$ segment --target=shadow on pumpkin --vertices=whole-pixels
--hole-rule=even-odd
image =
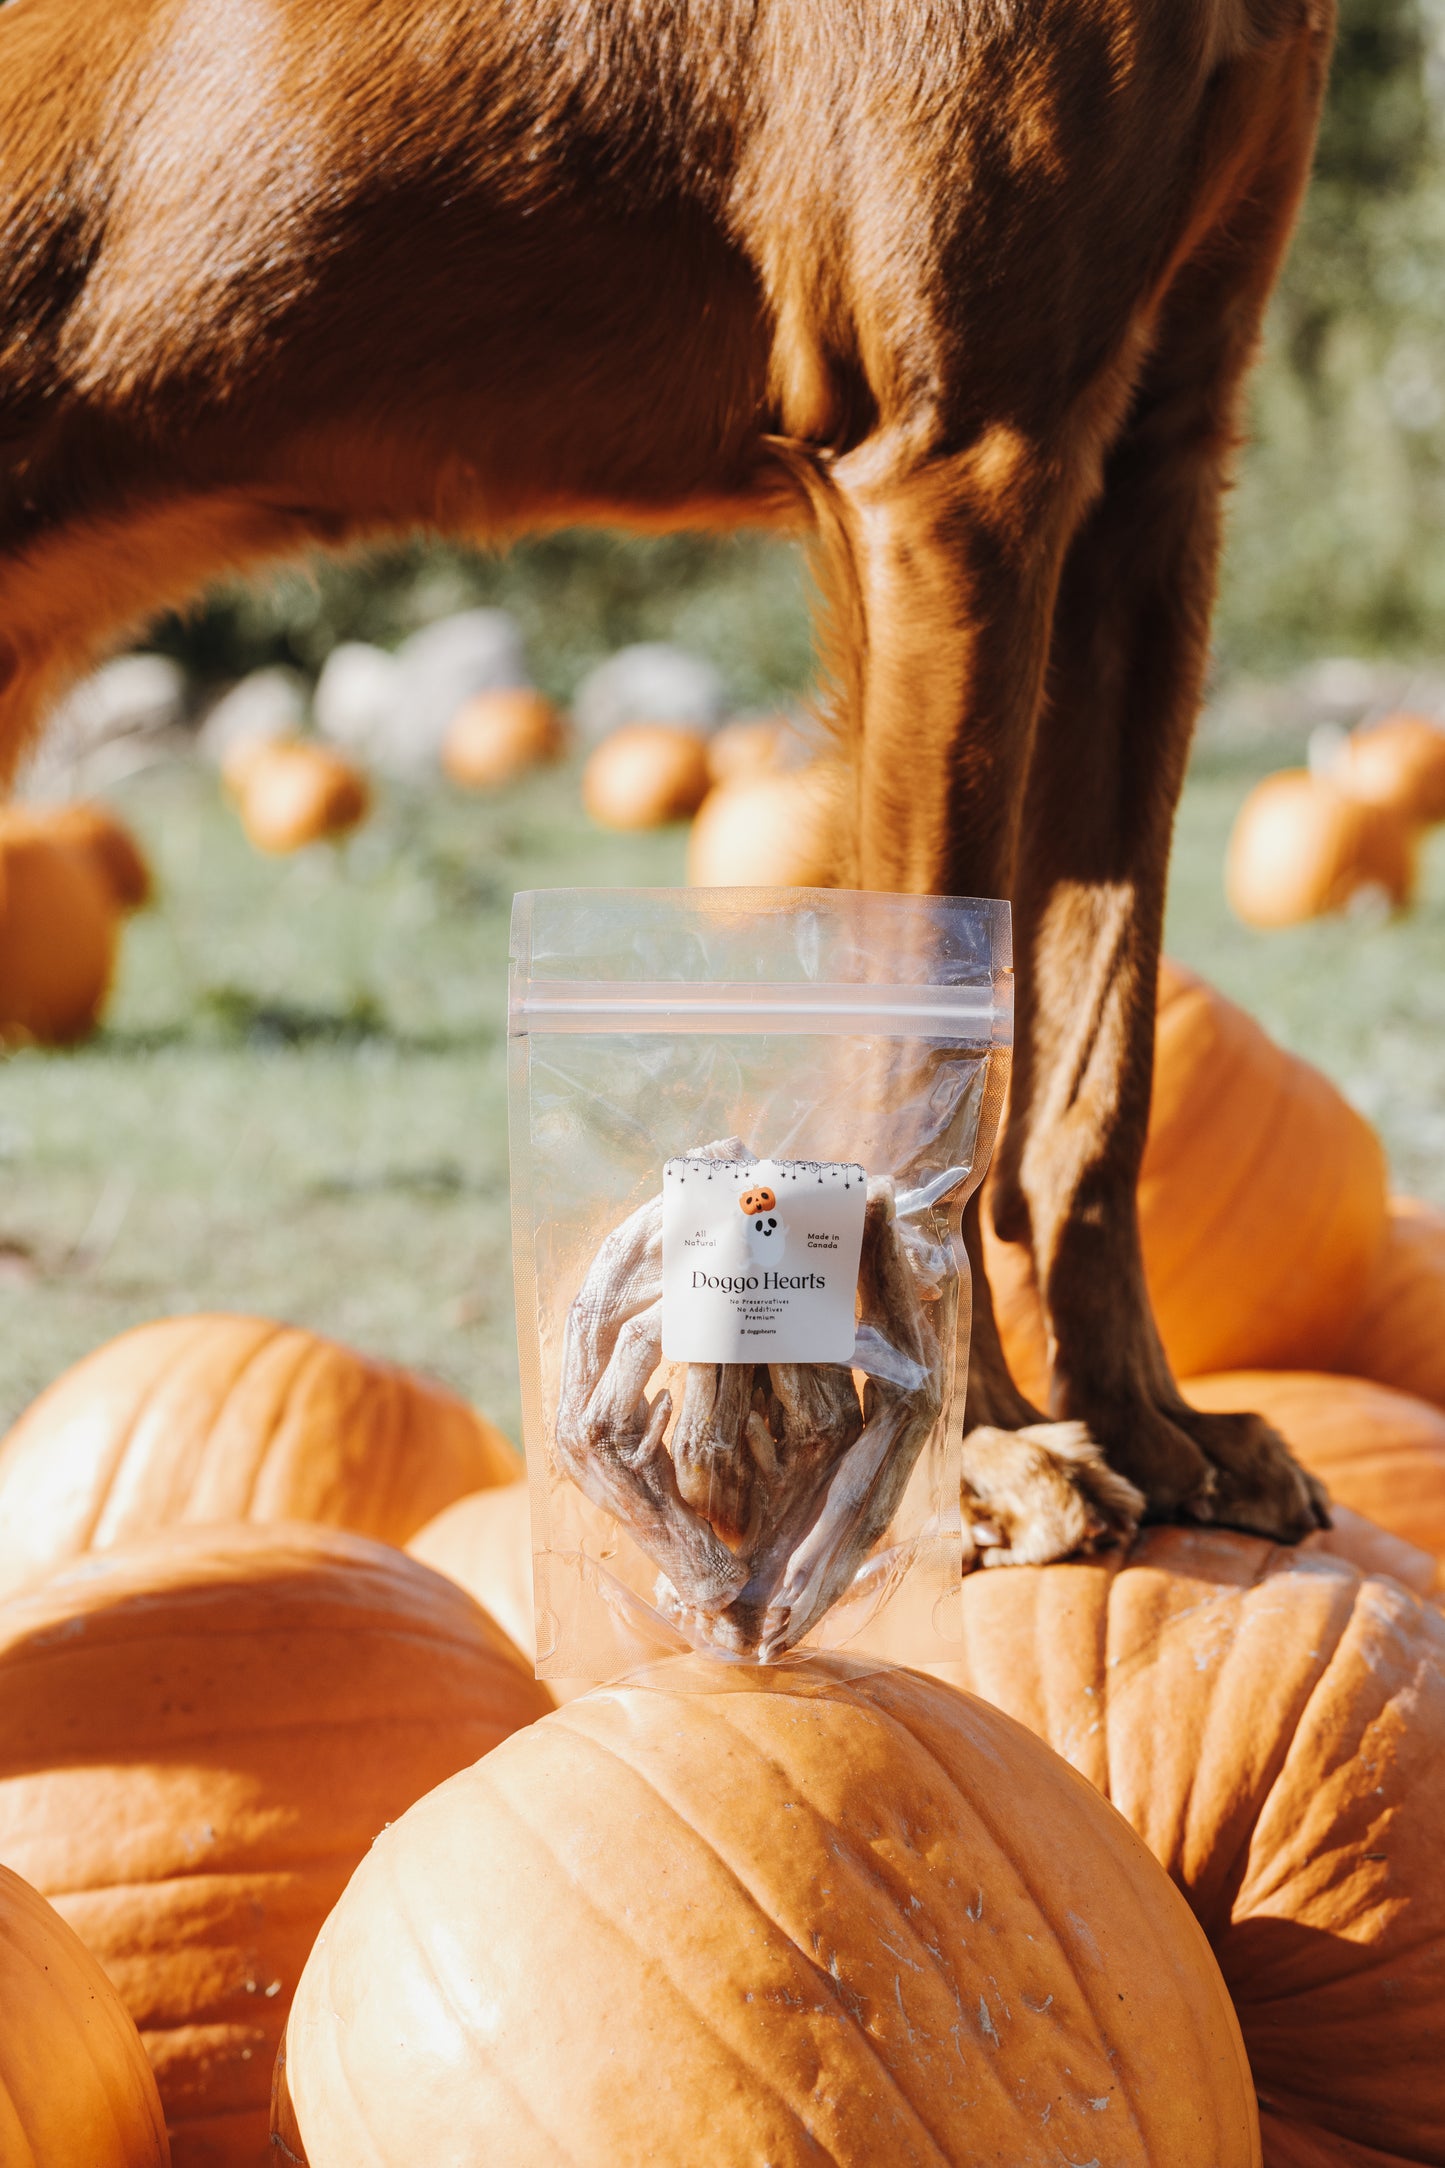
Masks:
[[[1388,1897],[1359,1922],[1374,1929],[1366,1941],[1288,1921],[1258,1917],[1241,1920],[1212,1941],[1238,2015],[1260,2103],[1265,2168],[1412,2168],[1441,2159],[1445,2144],[1445,2059],[1440,2056],[1437,2007],[1440,1952],[1409,1940],[1404,1899]],[[1391,1929],[1398,1922],[1403,1929],[1396,1950]]]

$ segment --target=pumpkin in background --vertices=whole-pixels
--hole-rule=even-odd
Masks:
[[[219,773],[224,792],[233,803],[239,806],[249,773],[276,744],[287,745],[297,742],[290,730],[261,729],[245,732],[224,748],[219,757]]]
[[[457,1582],[505,1631],[530,1664],[536,1661],[530,1494],[526,1481],[515,1481],[457,1499],[423,1527],[405,1545],[411,1555]],[[586,1690],[587,1681],[548,1678],[545,1683],[554,1700],[564,1704]]]
[[[110,987],[116,959],[117,912],[108,887],[89,858],[47,831],[45,823],[24,807],[0,807],[0,1038],[61,1046],[78,1040],[95,1028]]]
[[[689,818],[696,812],[708,790],[707,746],[701,733],[679,726],[642,722],[624,725],[605,738],[588,759],[582,778],[583,807],[598,824],[618,831],[646,829]]]
[[[17,1875],[0,1866],[0,2160],[9,2168],[166,2168],[170,2155],[159,2094],[135,2025],[95,1958],[50,1904]]]
[[[439,1385],[300,1328],[246,1315],[204,1314],[147,1323],[102,1346],[51,1383],[0,1442],[0,1595],[41,1575],[83,1550],[103,1550],[178,1522],[303,1520],[338,1525],[400,1544],[454,1497],[517,1477],[521,1462],[501,1433]]]
[[[1055,1747],[1126,1816],[1183,1891],[1210,1940],[1235,2003],[1261,2102],[1265,2168],[1392,2168],[1445,2160],[1445,2054],[1440,2053],[1445,1957],[1445,1618],[1389,1581],[1363,1577],[1345,1562],[1219,1531],[1149,1531],[1127,1557],[970,1575],[964,1583],[964,1638],[959,1660],[930,1670],[1015,1716]]]
[[[379,1837],[307,1960],[278,2067],[275,2127],[290,2155],[317,2168],[437,2168],[460,2160],[685,2168],[768,2162],[780,2167],[1107,2160],[1113,2168],[1240,2168],[1259,2161],[1254,2098],[1232,2011],[1195,1922],[1126,1824],[1017,1724],[916,1674],[825,1659],[768,1670],[683,1659],[575,1701],[429,1795]]]
[[[110,807],[96,801],[74,801],[35,810],[35,821],[42,832],[76,851],[98,875],[116,910],[124,915],[143,908],[152,898],[153,882],[148,862],[133,832]]]
[[[241,760],[227,769],[227,784],[233,789],[244,830],[254,847],[269,854],[283,854],[348,833],[365,819],[371,804],[370,786],[361,771],[336,751],[303,740],[268,738],[248,742]]]
[[[749,776],[772,773],[792,765],[790,758],[801,742],[785,718],[739,717],[720,726],[707,740],[706,751],[709,780],[713,787]]]
[[[1167,962],[1161,969],[1151,1112],[1138,1196],[1146,1276],[1160,1332],[1176,1376],[1263,1365],[1300,1367],[1326,1361],[1357,1312],[1386,1233],[1387,1199],[1384,1154],[1374,1131],[1318,1069],[1281,1048],[1241,1009],[1187,971]]]
[[[1138,1192],[1138,1210],[1147,1283],[1160,1335],[1176,1377],[1229,1368],[1325,1366],[1334,1360],[1361,1309],[1385,1243],[1388,1213],[1385,1160],[1376,1133],[1317,1068],[1279,1047],[1247,1013],[1187,970],[1167,960],[1161,965],[1151,1111]],[[1021,1245],[1000,1242],[985,1209],[985,1258],[1006,1356],[1020,1386],[1046,1406],[1047,1353],[1031,1258]]]
[[[441,765],[448,778],[463,787],[486,790],[505,785],[536,766],[555,760],[564,748],[564,731],[558,711],[542,694],[527,688],[503,688],[479,692],[463,703],[448,726],[441,748]]]
[[[1337,1349],[1331,1366],[1351,1375],[1370,1378],[1445,1408],[1445,1212],[1412,1199],[1395,1199],[1390,1202],[1387,1236],[1354,1319]]]
[[[1416,830],[1396,806],[1365,801],[1335,781],[1302,769],[1282,771],[1257,783],[1242,805],[1229,840],[1224,883],[1231,910],[1247,925],[1274,929],[1345,909],[1364,892],[1379,892],[1397,909],[1412,900],[1416,873]]]
[[[1348,737],[1335,779],[1355,797],[1395,809],[1412,822],[1427,826],[1445,820],[1445,727],[1419,715],[1397,714],[1355,729]]]
[[[1189,1402],[1212,1411],[1252,1409],[1263,1413],[1288,1441],[1298,1459],[1322,1479],[1332,1497],[1400,1538],[1445,1562],[1445,1414],[1436,1406],[1371,1381],[1330,1374],[1257,1371],[1187,1379],[1181,1389]]]
[[[164,2103],[177,2168],[253,2168],[266,2158],[270,2070],[294,1986],[318,1928],[375,1836],[413,1801],[552,1705],[498,1628],[454,1585],[391,1548],[340,1531],[295,1527],[173,1531],[144,1545],[86,1559],[0,1607],[0,1858],[51,1898],[105,1969],[140,2029]]]
[[[458,1498],[416,1532],[405,1545],[410,1554],[458,1583],[493,1617],[528,1660],[535,1662],[536,1642],[532,1578],[530,1497],[528,1483],[519,1480]]]
[[[773,774],[745,775],[714,788],[699,810],[689,838],[688,879],[695,886],[776,886],[824,887],[838,884],[843,777],[838,763],[818,760],[803,768]]]

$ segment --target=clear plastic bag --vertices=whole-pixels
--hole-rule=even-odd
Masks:
[[[775,1662],[825,1647],[919,1663],[947,1655],[961,1633],[960,1443],[971,1306],[961,1210],[986,1169],[1005,1089],[1013,1023],[1009,907],[999,902],[830,890],[538,890],[514,900],[509,1038],[514,1243],[540,1675],[600,1682],[688,1648],[734,1661]]]

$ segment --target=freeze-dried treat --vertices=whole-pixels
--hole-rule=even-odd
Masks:
[[[682,1601],[704,1613],[719,1609],[747,1580],[746,1566],[722,1544],[709,1522],[684,1500],[663,1434],[672,1414],[672,1396],[664,1389],[650,1405],[643,1392],[661,1357],[661,1197],[642,1206],[605,1240],[568,1315],[556,1433],[558,1455],[586,1496],[618,1517],[663,1570]]]
[[[868,1184],[859,1259],[853,1363],[680,1363],[649,1403],[645,1388],[659,1367],[663,1338],[661,1197],[649,1200],[605,1239],[568,1316],[556,1434],[559,1458],[586,1495],[615,1515],[666,1577],[658,1596],[675,1618],[718,1648],[771,1661],[796,1644],[843,1593],[891,1519],[943,1402],[940,1363],[917,1279],[896,1218],[892,1183],[883,1177]],[[687,1155],[689,1160],[759,1164],[734,1138]],[[743,1192],[744,1206],[776,1202],[771,1188]]]

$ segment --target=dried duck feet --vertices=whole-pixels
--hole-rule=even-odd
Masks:
[[[593,1502],[616,1516],[667,1577],[682,1602],[704,1614],[721,1609],[747,1581],[747,1567],[720,1540],[710,1523],[684,1500],[664,1435],[673,1407],[665,1391],[649,1406],[644,1389],[661,1357],[661,1198],[648,1200],[604,1241],[571,1307],[566,1326],[556,1432],[557,1453],[569,1475]],[[711,1149],[711,1156],[729,1156],[736,1139]]]
[[[861,1408],[851,1370],[840,1365],[691,1364],[649,1405],[644,1391],[661,1358],[661,1201],[649,1200],[605,1241],[568,1316],[557,1432],[558,1456],[588,1497],[615,1514],[667,1578],[662,1600],[691,1636],[738,1654],[773,1659],[795,1645],[849,1585],[863,1559],[891,1520],[940,1407],[937,1356],[886,1181],[870,1183],[860,1266],[860,1318],[854,1362],[866,1377]],[[695,1156],[753,1160],[735,1139]]]

